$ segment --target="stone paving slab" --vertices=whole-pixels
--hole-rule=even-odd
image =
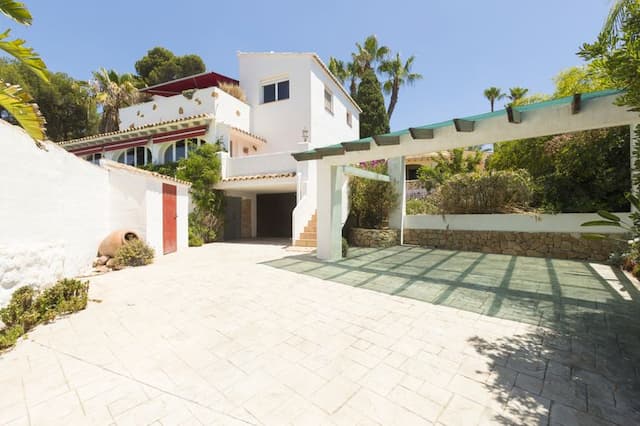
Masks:
[[[494,424],[640,424],[636,365],[640,357],[640,345],[634,303],[620,300],[583,264],[439,251],[400,247],[379,251],[354,251],[346,261],[328,265],[287,251],[275,244],[213,244],[160,258],[154,265],[115,272],[92,279],[88,309],[35,329],[12,350],[0,355],[0,424],[50,425],[101,424],[329,425]],[[571,286],[589,290],[596,302],[581,293],[562,298],[563,276]],[[519,264],[524,266],[522,286],[514,291],[505,275],[517,276]],[[544,302],[555,327],[541,327],[543,314],[535,310]],[[534,290],[537,276],[547,277],[539,283],[552,285],[552,297]],[[553,274],[535,268],[555,267]],[[539,313],[538,324],[526,322]],[[582,282],[571,278],[580,273]],[[440,271],[433,280],[430,271]]]

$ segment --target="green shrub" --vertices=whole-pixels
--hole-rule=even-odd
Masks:
[[[342,240],[342,257],[347,257],[348,253],[349,245],[347,239],[343,237]]]
[[[201,236],[197,233],[196,229],[190,225],[189,228],[189,236],[188,234],[189,241],[188,243],[190,247],[198,247],[203,246],[204,242]]]
[[[525,170],[511,171],[506,170],[491,173],[481,172],[462,174],[454,176],[442,185],[439,190],[441,198],[440,206],[442,213],[459,214],[504,213],[516,212],[528,209],[532,194],[532,185],[530,175]]]
[[[356,177],[351,177],[349,182],[351,211],[355,218],[355,226],[358,227],[378,229],[383,227],[388,220],[389,214],[393,208],[397,205],[398,200],[398,196],[389,182],[385,182]],[[360,164],[361,168],[381,174],[387,174],[387,163],[383,161],[368,162],[370,163]]]
[[[114,260],[116,267],[135,266],[143,266],[152,263],[155,255],[154,250],[141,240],[135,239],[124,244],[115,252]]]
[[[52,321],[56,316],[78,311],[84,309],[87,304],[89,283],[73,279],[62,279],[52,286],[39,293],[31,287],[25,286],[18,289],[14,292],[8,305],[0,310],[0,318],[5,325],[4,329],[0,330],[0,349],[4,349],[14,345],[19,337],[40,323]]]
[[[0,331],[0,350],[2,350],[14,346],[20,336],[21,337],[25,332],[21,325],[13,325],[15,326],[8,327]]]
[[[217,234],[216,230],[221,226],[221,222],[216,215],[204,212],[197,207],[193,212],[189,214],[189,246],[200,246],[205,243],[209,243],[215,241]]]
[[[436,192],[431,194],[424,198],[408,200],[406,204],[406,211],[407,215],[435,214],[440,214],[440,206],[439,194],[440,193]]]

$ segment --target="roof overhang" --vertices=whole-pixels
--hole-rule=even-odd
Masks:
[[[179,94],[186,90],[197,89],[202,89],[217,86],[223,82],[238,85],[239,81],[218,73],[212,72],[207,72],[198,74],[147,87],[139,90],[142,93],[167,97]]]
[[[166,121],[126,130],[102,134],[58,143],[65,149],[77,155],[87,155],[98,152],[111,151],[146,145],[150,142],[157,143],[169,142],[177,140],[202,136],[206,134],[214,118],[208,113],[176,120]]]

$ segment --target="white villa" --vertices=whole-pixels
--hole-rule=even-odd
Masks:
[[[315,53],[262,53],[238,53],[239,75],[237,80],[212,71],[141,89],[152,98],[146,102],[120,109],[120,131],[62,142],[61,146],[70,152],[94,162],[105,159],[136,166],[174,162],[189,155],[189,151],[204,143],[221,143],[225,152],[221,152],[222,178],[219,187],[226,194],[226,205],[224,239],[228,240],[253,237],[291,237],[297,245],[316,246],[315,215],[317,205],[315,162],[297,162],[290,154],[333,144],[337,141],[357,140],[359,136],[359,107]],[[218,88],[221,82],[238,84],[246,96],[246,103]]]

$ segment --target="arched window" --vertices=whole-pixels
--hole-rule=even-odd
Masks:
[[[206,141],[198,138],[189,138],[191,139],[181,140],[171,143],[166,149],[164,153],[164,164],[169,163],[176,162],[183,158],[187,158],[189,153],[190,152],[207,143]]]
[[[117,160],[118,162],[134,166],[140,166],[152,163],[152,154],[149,148],[143,147],[136,147],[134,148],[130,148],[119,155]]]
[[[84,157],[85,159],[86,160],[95,164],[98,164],[100,159],[102,158],[102,153],[95,153]]]

